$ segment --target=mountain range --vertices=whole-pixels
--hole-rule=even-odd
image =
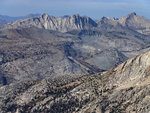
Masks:
[[[134,13],[132,13],[120,19],[112,19],[104,17],[96,22],[89,17],[77,15],[56,18],[47,14],[44,14],[38,17],[36,17],[19,20],[15,22],[4,25],[0,30],[0,36],[1,44],[0,48],[1,54],[1,66],[0,64],[1,72],[1,84],[9,84],[9,83],[22,81],[30,79],[38,79],[60,75],[80,74],[95,73],[107,70],[118,65],[128,59],[145,51],[149,50],[150,42],[149,34],[142,33],[133,29],[129,26],[122,23],[128,23],[129,19],[134,20],[132,19],[139,18],[145,20],[147,20],[143,17],[138,16]],[[145,25],[148,25],[149,21],[145,21]],[[136,27],[137,22],[134,21]]]
[[[83,17],[78,14],[72,16],[56,17],[47,15],[49,14],[44,14],[39,17],[35,17],[39,15],[37,14],[31,14],[24,17],[19,17],[6,19],[1,17],[0,18],[1,19],[9,21],[11,20],[12,21],[23,18],[27,18],[28,19],[18,21],[12,24],[13,23],[11,23],[5,27],[8,28],[14,28],[25,27],[34,26],[40,28],[41,28],[58,31],[63,32],[65,32],[75,30],[93,29],[95,28],[102,29],[102,25],[105,29],[108,27],[117,27],[121,26],[126,27],[129,29],[131,29],[138,32],[142,34],[149,35],[150,29],[150,20],[149,20],[144,17],[136,15],[136,13],[132,13],[120,19],[119,19],[103,17],[103,18],[97,21],[92,20],[90,17],[83,16]],[[106,23],[105,26],[103,26],[104,24],[105,23]],[[36,18],[31,18],[34,17]],[[6,18],[8,18],[7,16]],[[103,29],[104,31],[104,28]]]
[[[146,19],[145,17],[139,16],[135,13],[132,13],[119,19],[117,18],[113,18],[103,17],[96,21],[86,16],[81,16],[78,14],[70,16],[56,17],[46,14],[30,16],[19,19],[10,23],[1,23],[4,25],[0,29],[0,107],[0,112],[4,113],[7,112],[17,113],[28,112],[45,112],[57,112],[74,112],[89,113],[93,112],[100,113],[116,113],[133,112],[146,113],[150,110],[148,98],[149,79],[150,33],[150,20]],[[7,21],[7,17],[3,20]]]

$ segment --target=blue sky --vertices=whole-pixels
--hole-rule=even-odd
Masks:
[[[119,18],[128,14],[132,12],[136,12],[139,15],[144,16],[148,18],[150,18],[150,12],[149,14],[150,9],[149,4],[150,6],[150,0],[0,0],[0,14],[4,15],[15,16],[22,16],[31,13],[48,13],[49,15],[58,16],[68,15],[77,14],[89,16],[95,19],[98,19],[102,17],[102,16],[111,17],[117,17]]]

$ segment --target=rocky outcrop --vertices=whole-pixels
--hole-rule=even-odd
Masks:
[[[149,84],[148,82],[149,78],[149,74],[150,68],[149,69],[150,63],[150,52],[145,52],[147,53],[144,53],[138,56],[132,58],[126,61],[117,67],[107,72],[114,76],[112,82],[116,82],[114,83],[121,88],[122,86],[127,87],[134,86],[138,86],[142,85],[141,86]]]
[[[44,113],[51,112],[49,113],[57,112],[61,113],[68,112],[74,112],[89,113],[93,112],[100,113],[105,113],[109,112],[114,113],[134,112],[143,113],[148,113],[150,109],[149,97],[150,89],[150,83],[149,85],[150,78],[149,74],[150,70],[149,65],[150,67],[150,52],[147,52],[132,58],[123,63],[115,68],[105,72],[93,75],[88,75],[66,76],[58,77],[46,79],[38,81],[28,81],[7,86],[1,87],[0,92],[1,97],[0,100],[0,110],[2,113],[9,112],[15,113],[16,112],[22,113],[23,112],[38,113],[42,112]]]

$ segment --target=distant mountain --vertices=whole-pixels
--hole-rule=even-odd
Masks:
[[[5,15],[0,15],[0,22],[1,20],[6,21],[2,23],[1,21],[0,23],[0,27],[1,26],[8,23],[14,22],[21,19],[31,18],[39,16],[41,14],[29,14],[25,16],[16,17],[12,17]]]
[[[0,15],[0,19],[2,19],[6,21],[8,24],[8,22],[12,22],[16,21],[20,19],[24,19],[24,17],[12,17],[4,15]]]
[[[118,22],[122,25],[134,30],[138,32],[146,35],[150,35],[150,20],[145,18],[146,17],[136,15],[136,13],[132,13],[118,20]]]
[[[104,17],[101,19],[97,21],[98,26],[102,29],[104,30],[108,29],[107,30],[109,29],[110,31],[110,28],[121,30],[122,28],[122,26],[132,30],[146,35],[150,35],[150,20],[145,18],[146,17],[140,16],[139,16],[134,12],[126,16],[119,19],[111,18]]]
[[[73,113],[73,112],[88,113],[129,113],[127,112],[135,113],[133,112],[142,113],[149,113],[150,109],[149,95],[150,93],[150,51],[145,53],[138,56],[132,58],[123,63],[115,68],[112,69],[105,72],[92,75],[90,74],[87,75],[65,76],[45,79],[36,81],[37,80],[32,80],[24,82],[18,83],[13,84],[6,86],[0,88],[0,95],[4,98],[0,98],[0,112],[29,112],[34,113],[34,112],[38,113],[42,112],[57,113],[57,112],[62,113],[68,112]]]
[[[2,19],[1,19],[0,20],[0,27],[6,24],[8,23],[4,20]]]
[[[35,27],[58,31],[62,32],[66,32],[74,30],[94,29],[100,29],[104,31],[106,30],[107,31],[118,30],[118,31],[122,30],[122,27],[125,27],[132,30],[143,34],[148,35],[150,34],[150,20],[149,20],[144,17],[136,15],[136,13],[132,13],[120,19],[119,19],[103,17],[103,18],[97,21],[95,21],[88,17],[83,17],[77,14],[72,16],[71,17],[67,15],[63,17],[57,17],[49,16],[48,14],[44,14],[40,16],[38,14],[36,15],[31,14],[25,17],[12,18],[10,19],[7,17],[0,18],[6,21],[10,20],[15,21],[13,20],[24,19],[11,24],[9,24],[5,27],[7,28],[14,28],[25,27],[29,27],[33,26]],[[29,19],[23,20],[26,18],[31,18]],[[4,19],[7,18],[6,20]],[[33,18],[34,17],[36,18]]]
[[[25,16],[26,20],[28,18],[32,18],[40,16],[42,14],[29,14]]]

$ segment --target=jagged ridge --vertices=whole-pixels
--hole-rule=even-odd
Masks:
[[[148,35],[150,34],[150,20],[147,19],[141,16],[139,16],[135,13],[131,13],[131,14],[119,19],[103,17],[103,18],[97,21],[95,21],[88,17],[84,16],[76,15],[63,17],[59,17],[57,18],[53,16],[49,16],[48,14],[44,14],[39,17],[29,18],[31,19],[20,20],[14,23],[9,24],[4,27],[7,28],[12,28],[29,27],[34,26],[40,28],[41,28],[58,31],[62,32],[66,32],[74,30],[93,29],[106,29],[114,27],[114,28],[117,27],[121,30],[123,26],[133,30],[140,33]]]
[[[65,17],[61,18],[57,18],[52,16],[49,16],[48,14],[44,14],[39,17],[30,19],[22,20],[16,22],[12,24],[6,25],[5,28],[11,28],[28,27],[35,26],[35,27],[47,29],[54,30],[58,31],[65,32],[69,31],[74,30],[89,29],[93,27],[96,27],[97,25],[91,18],[87,17],[81,17],[81,16],[77,14],[78,15],[72,15],[74,16],[63,18]]]

